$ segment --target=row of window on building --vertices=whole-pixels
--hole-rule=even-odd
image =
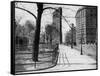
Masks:
[[[81,42],[88,43],[97,43],[97,7],[93,6],[89,7],[91,6],[86,6],[88,7],[84,7],[78,10],[75,17],[76,17],[76,44],[80,44],[81,40],[82,36],[83,37],[83,41]],[[86,36],[84,36],[80,35],[82,34]]]

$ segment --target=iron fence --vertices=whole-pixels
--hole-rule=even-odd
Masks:
[[[16,50],[15,55],[15,69],[16,73],[26,72],[31,71],[37,71],[50,68],[56,66],[58,58],[59,51],[58,53],[59,48],[58,44],[50,45],[52,44],[40,44],[39,51],[38,60],[39,58],[38,62],[34,62],[32,59],[32,50],[33,52],[32,46],[28,46],[27,49],[23,50],[25,51],[19,49],[21,48],[18,46],[17,45],[15,52]]]

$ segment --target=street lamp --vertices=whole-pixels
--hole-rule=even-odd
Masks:
[[[81,29],[81,55],[83,55],[82,45],[83,41],[83,35],[82,30],[84,29]]]
[[[73,48],[73,34],[74,24],[72,22],[71,27],[71,48]]]

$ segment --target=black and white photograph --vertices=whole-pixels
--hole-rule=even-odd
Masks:
[[[59,72],[77,71],[88,70],[97,70],[98,66],[98,35],[97,16],[97,6],[68,4],[53,3],[39,2],[18,1],[17,1],[12,1],[11,4],[11,52],[11,73],[14,74],[29,74],[40,73]]]

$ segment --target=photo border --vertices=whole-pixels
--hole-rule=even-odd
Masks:
[[[47,2],[37,2],[33,1],[35,2],[29,1],[11,1],[11,64],[10,62],[11,66],[10,64],[11,70],[11,72],[10,73],[14,75],[20,75],[31,74],[35,74],[48,73],[54,73],[67,72],[80,71],[87,71],[94,70],[98,70],[98,6],[94,5],[84,5],[76,4],[72,4],[58,3],[53,3],[49,2],[51,3]],[[96,54],[97,55],[96,58],[96,69],[83,69],[75,70],[71,70],[57,71],[43,72],[29,73],[27,73],[15,74],[15,37],[14,39],[15,35],[14,32],[15,34],[15,27],[13,25],[16,23],[14,22],[15,16],[15,5],[14,7],[15,2],[26,3],[39,3],[48,4],[61,5],[65,5],[78,6],[88,6],[92,7],[90,6],[96,7],[97,11],[97,22],[96,20],[97,24],[97,44],[96,48],[97,46],[96,51],[97,51]]]

